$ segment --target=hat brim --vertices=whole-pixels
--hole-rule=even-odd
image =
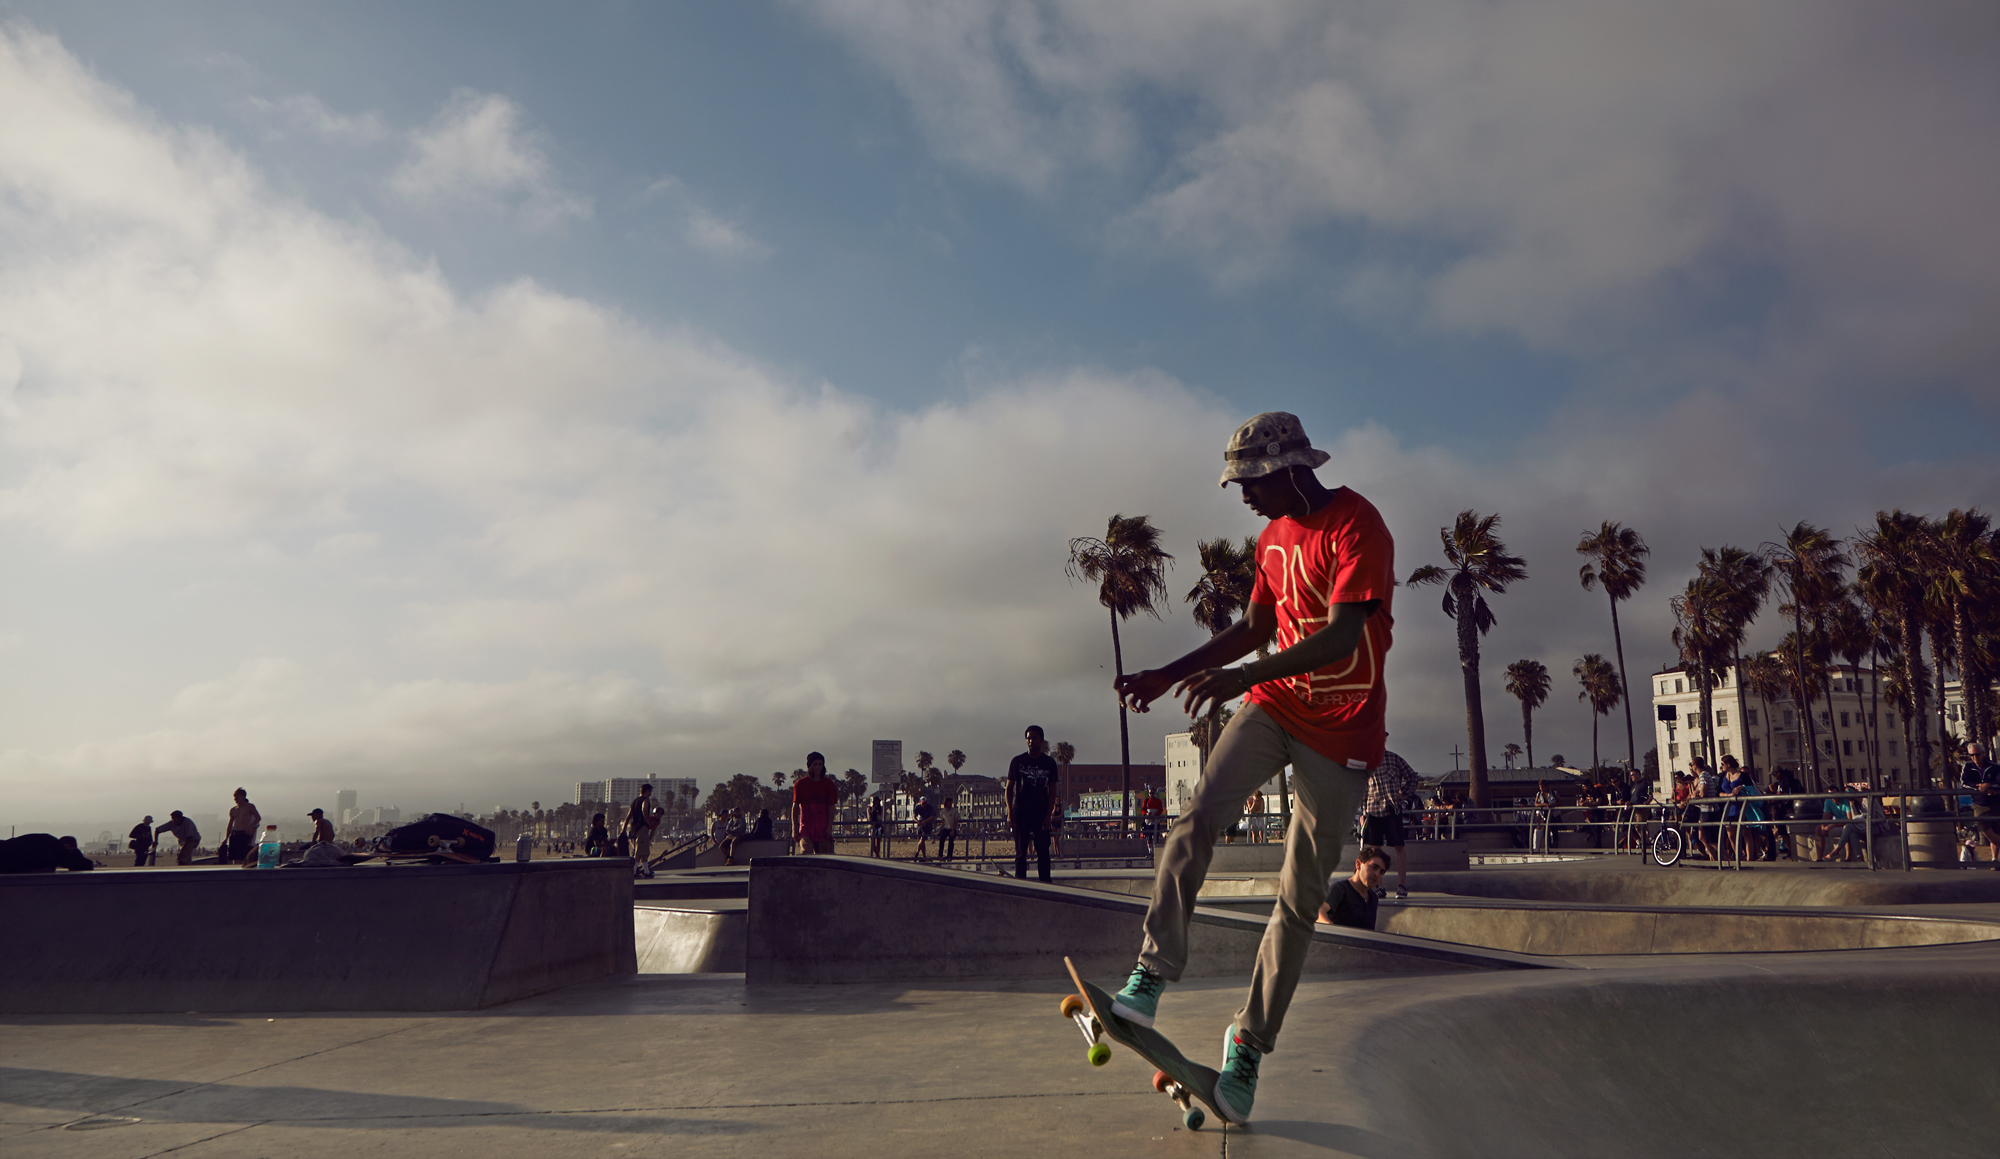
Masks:
[[[1317,448],[1307,447],[1273,456],[1228,461],[1219,482],[1219,486],[1226,486],[1229,482],[1262,477],[1279,470],[1294,466],[1304,466],[1315,470],[1331,460],[1330,454]]]

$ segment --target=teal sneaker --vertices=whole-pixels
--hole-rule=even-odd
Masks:
[[[1163,976],[1138,963],[1134,968],[1125,987],[1114,998],[1111,1011],[1117,1016],[1137,1025],[1150,1028],[1154,1025],[1158,1002],[1166,982]]]
[[[1227,1120],[1238,1125],[1246,1125],[1254,1102],[1261,1052],[1241,1042],[1233,1025],[1226,1032],[1224,1058],[1214,1092],[1214,1104]]]

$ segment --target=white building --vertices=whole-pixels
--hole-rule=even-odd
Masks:
[[[1830,667],[1831,698],[1817,697],[1812,704],[1812,741],[1818,750],[1820,775],[1823,783],[1875,780],[1891,785],[1900,783],[1910,765],[1900,713],[1887,699],[1873,670],[1841,663]],[[1746,767],[1758,770],[1791,769],[1803,785],[1809,776],[1806,724],[1789,694],[1770,702],[1747,688],[1734,668],[1721,674],[1712,694],[1714,759],[1733,755]],[[1703,753],[1698,692],[1684,667],[1677,666],[1649,676],[1661,770],[1670,773],[1689,769],[1689,757]],[[1673,708],[1673,722],[1660,719],[1662,708]]]
[[[336,797],[336,806],[333,812],[336,822],[341,825],[349,824],[351,816],[356,810],[358,805],[358,791],[350,789],[337,790]]]
[[[1165,788],[1162,795],[1168,816],[1179,816],[1191,806],[1201,776],[1201,753],[1191,741],[1191,732],[1167,734],[1165,741]],[[1265,783],[1261,790],[1269,800],[1268,808],[1275,812],[1278,807],[1279,780],[1275,777]],[[1116,809],[1118,798],[1115,792],[1109,795],[1111,806]],[[1143,800],[1144,792],[1138,792],[1134,800]]]

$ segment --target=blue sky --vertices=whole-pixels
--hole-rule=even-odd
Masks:
[[[1291,409],[1392,521],[1403,573],[1431,558],[1435,529],[1464,506],[1498,511],[1534,579],[1503,599],[1488,650],[1489,720],[1514,719],[1497,673],[1524,654],[1563,674],[1584,650],[1608,650],[1606,613],[1574,584],[1576,534],[1608,517],[1638,526],[1655,548],[1655,582],[1628,611],[1628,660],[1647,669],[1668,659],[1665,603],[1703,545],[1766,540],[1801,518],[1849,529],[1880,507],[1992,506],[1999,289],[1994,18],[1978,5],[1798,5],[966,3],[812,3],[493,5],[0,4],[0,370],[14,385],[0,425],[0,538],[16,565],[0,583],[0,802],[26,823],[164,810],[255,778],[276,808],[304,810],[343,786],[406,808],[551,800],[566,781],[648,768],[705,778],[794,767],[807,747],[859,766],[877,735],[998,766],[1031,716],[1096,760],[1116,755],[1095,603],[1061,578],[1062,543],[1117,511],[1153,514],[1191,587],[1195,539],[1256,529],[1213,478],[1229,428],[1258,409]],[[1425,597],[1398,614],[1391,743],[1428,772],[1464,737],[1448,625]],[[1590,717],[1561,690],[1537,728],[1537,752],[1586,750]],[[1197,637],[1181,606],[1131,631],[1138,662],[1164,661]],[[1135,734],[1135,756],[1153,760],[1170,721],[1156,711]]]

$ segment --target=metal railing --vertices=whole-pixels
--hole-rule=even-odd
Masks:
[[[1592,851],[1645,856],[1656,829],[1671,826],[1707,845],[1713,834],[1715,868],[1743,867],[1744,830],[1772,839],[1805,837],[1804,827],[1840,832],[1843,850],[1847,842],[1846,828],[1859,826],[1864,860],[1870,871],[1883,868],[1877,849],[1878,827],[1897,824],[1900,868],[1911,871],[1910,823],[1950,822],[1954,835],[1960,819],[1956,802],[1963,789],[1942,788],[1847,790],[1700,798],[1676,802],[1591,806],[1527,805],[1417,810],[1413,829],[1429,837],[1453,840],[1478,832],[1505,832],[1524,839],[1527,853],[1554,854],[1557,831],[1609,830],[1611,845],[1593,843]],[[1859,817],[1796,816],[1797,803],[1864,803]],[[1935,812],[1912,816],[1912,801],[1941,798],[1944,804]],[[1681,819],[1689,806],[1715,810],[1693,822]],[[1597,815],[1573,819],[1562,816],[1581,809]],[[1778,804],[1791,806],[1788,816],[1774,816]],[[1762,815],[1752,820],[1753,808]]]

